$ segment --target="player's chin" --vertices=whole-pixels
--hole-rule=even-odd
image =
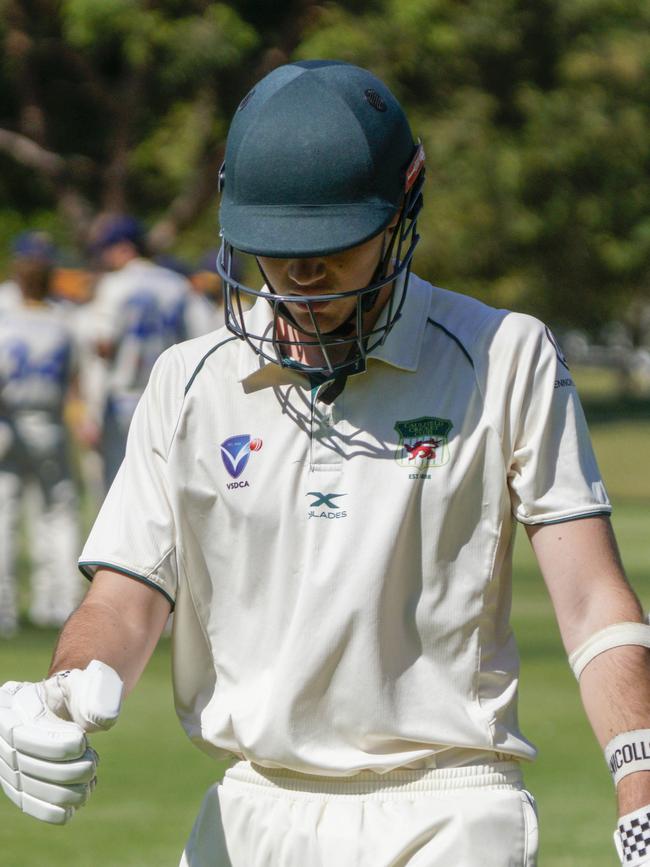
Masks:
[[[334,315],[324,307],[319,310],[312,310],[312,315],[303,311],[294,313],[294,318],[301,331],[306,334],[314,334],[317,330],[322,334],[326,334],[337,330],[341,323],[341,317]]]
[[[322,322],[318,320],[318,332],[315,331],[313,327],[304,331],[305,336],[311,340],[318,339],[319,335],[326,345],[334,345],[340,343],[347,343],[351,340],[354,333],[354,328],[350,323],[342,322],[338,320],[330,322]]]

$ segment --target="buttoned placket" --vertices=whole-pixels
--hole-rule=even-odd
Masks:
[[[310,462],[310,472],[317,472],[338,469],[341,465],[343,460],[341,442],[336,443],[337,435],[337,419],[340,420],[343,397],[343,393],[336,398],[332,403],[326,403],[319,399],[319,395],[326,386],[326,383],[317,389],[312,389],[311,398]]]

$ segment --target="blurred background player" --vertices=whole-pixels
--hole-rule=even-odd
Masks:
[[[212,250],[204,255],[190,278],[193,290],[188,306],[186,315],[187,337],[197,337],[222,327],[225,323],[224,301],[222,280],[217,271],[216,265],[218,250]]]
[[[102,365],[102,372],[94,371],[92,383],[86,383],[85,391],[95,392],[95,414],[100,429],[105,485],[109,487],[122,461],[128,430],[134,410],[147,382],[154,363],[162,351],[186,337],[185,315],[190,289],[189,281],[179,273],[150,261],[146,256],[145,228],[135,219],[127,215],[113,215],[99,223],[93,231],[92,250],[104,275],[97,282],[94,299],[89,305],[84,318],[89,330],[88,337]]]
[[[76,354],[73,334],[62,313],[48,298],[55,252],[49,237],[45,233],[27,232],[18,237],[13,246],[13,280],[20,293],[19,301],[0,314],[0,636],[10,637],[18,628],[18,606],[16,572],[19,519],[25,492],[30,490],[30,518],[29,549],[32,563],[29,617],[33,623],[43,626],[61,626],[80,600],[84,591],[73,564],[79,541],[77,493],[68,453],[68,433],[64,419],[65,404],[76,391]]]
[[[8,310],[14,309],[20,305],[22,301],[22,295],[19,287],[15,279],[11,278],[0,283],[0,317]]]
[[[216,265],[218,250],[214,249],[204,254],[194,270],[186,262],[171,255],[160,255],[155,257],[155,263],[182,275],[188,280],[191,289],[185,309],[185,329],[187,339],[198,337],[216,330],[225,324],[225,312],[222,280],[218,273]],[[234,264],[239,267],[239,260]]]

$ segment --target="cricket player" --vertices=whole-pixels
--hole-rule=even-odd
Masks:
[[[21,292],[21,302],[0,316],[0,636],[11,637],[18,629],[18,614],[16,568],[19,519],[25,493],[31,488],[36,499],[30,503],[29,549],[32,559],[29,617],[33,623],[43,626],[61,626],[82,598],[84,588],[71,564],[79,545],[78,505],[75,481],[68,454],[68,431],[64,416],[65,403],[75,393],[76,367],[76,345],[73,333],[62,311],[47,299],[55,250],[48,237],[41,232],[24,232],[13,244],[13,268],[15,281]]]
[[[20,305],[22,298],[19,288],[14,279],[10,279],[0,283],[0,317],[9,310],[14,309]]]
[[[96,286],[94,297],[88,307],[85,318],[90,328],[89,338],[104,366],[104,385],[101,400],[102,453],[106,486],[110,486],[123,459],[129,426],[137,403],[145,387],[155,361],[163,350],[185,338],[185,308],[190,290],[189,282],[178,273],[154,263],[147,258],[144,228],[135,218],[127,215],[114,215],[101,222],[96,228],[92,247],[105,273]]]
[[[213,250],[204,255],[195,271],[191,275],[190,280],[193,290],[186,311],[186,327],[188,337],[198,337],[220,328],[225,322],[223,283],[216,269],[218,250]]]
[[[0,690],[0,775],[5,792],[21,809],[48,822],[65,822],[91,791],[96,767],[84,735],[116,722],[122,691],[132,690],[174,606],[173,667],[176,709],[189,738],[209,755],[234,759],[222,783],[209,789],[182,857],[181,867],[416,867],[531,867],[537,861],[537,821],[533,797],[524,789],[521,766],[536,754],[517,722],[518,658],[509,620],[514,527],[523,523],[537,555],[592,725],[617,783],[619,812],[616,843],[623,865],[650,865],[650,689],[647,624],[623,573],[609,523],[610,506],[593,455],[576,391],[558,345],[542,323],[432,286],[410,273],[424,180],[424,152],[389,88],[368,71],[337,61],[310,61],[281,66],[259,82],[241,102],[232,121],[222,173],[220,272],[225,286],[227,328],[169,349],[158,361],[132,423],[126,457],[80,558],[92,588],[61,634],[48,678],[38,684],[10,682]],[[260,285],[233,275],[246,254],[264,275]]]

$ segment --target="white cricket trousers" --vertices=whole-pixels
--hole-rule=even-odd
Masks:
[[[429,770],[400,770],[381,775],[366,771],[349,778],[317,777],[261,768],[242,761],[226,772],[223,782],[208,789],[179,867],[407,867],[533,867],[537,864],[538,830],[534,799],[523,787],[518,762],[506,762]]]
[[[61,626],[83,598],[84,583],[76,567],[80,535],[76,487],[69,465],[63,426],[41,418],[38,412],[10,422],[0,420],[0,634],[11,634],[18,622],[17,569],[17,548],[19,519],[24,493],[30,484],[37,499],[32,499],[30,513],[29,549],[32,568],[31,581],[30,620],[39,625]]]

